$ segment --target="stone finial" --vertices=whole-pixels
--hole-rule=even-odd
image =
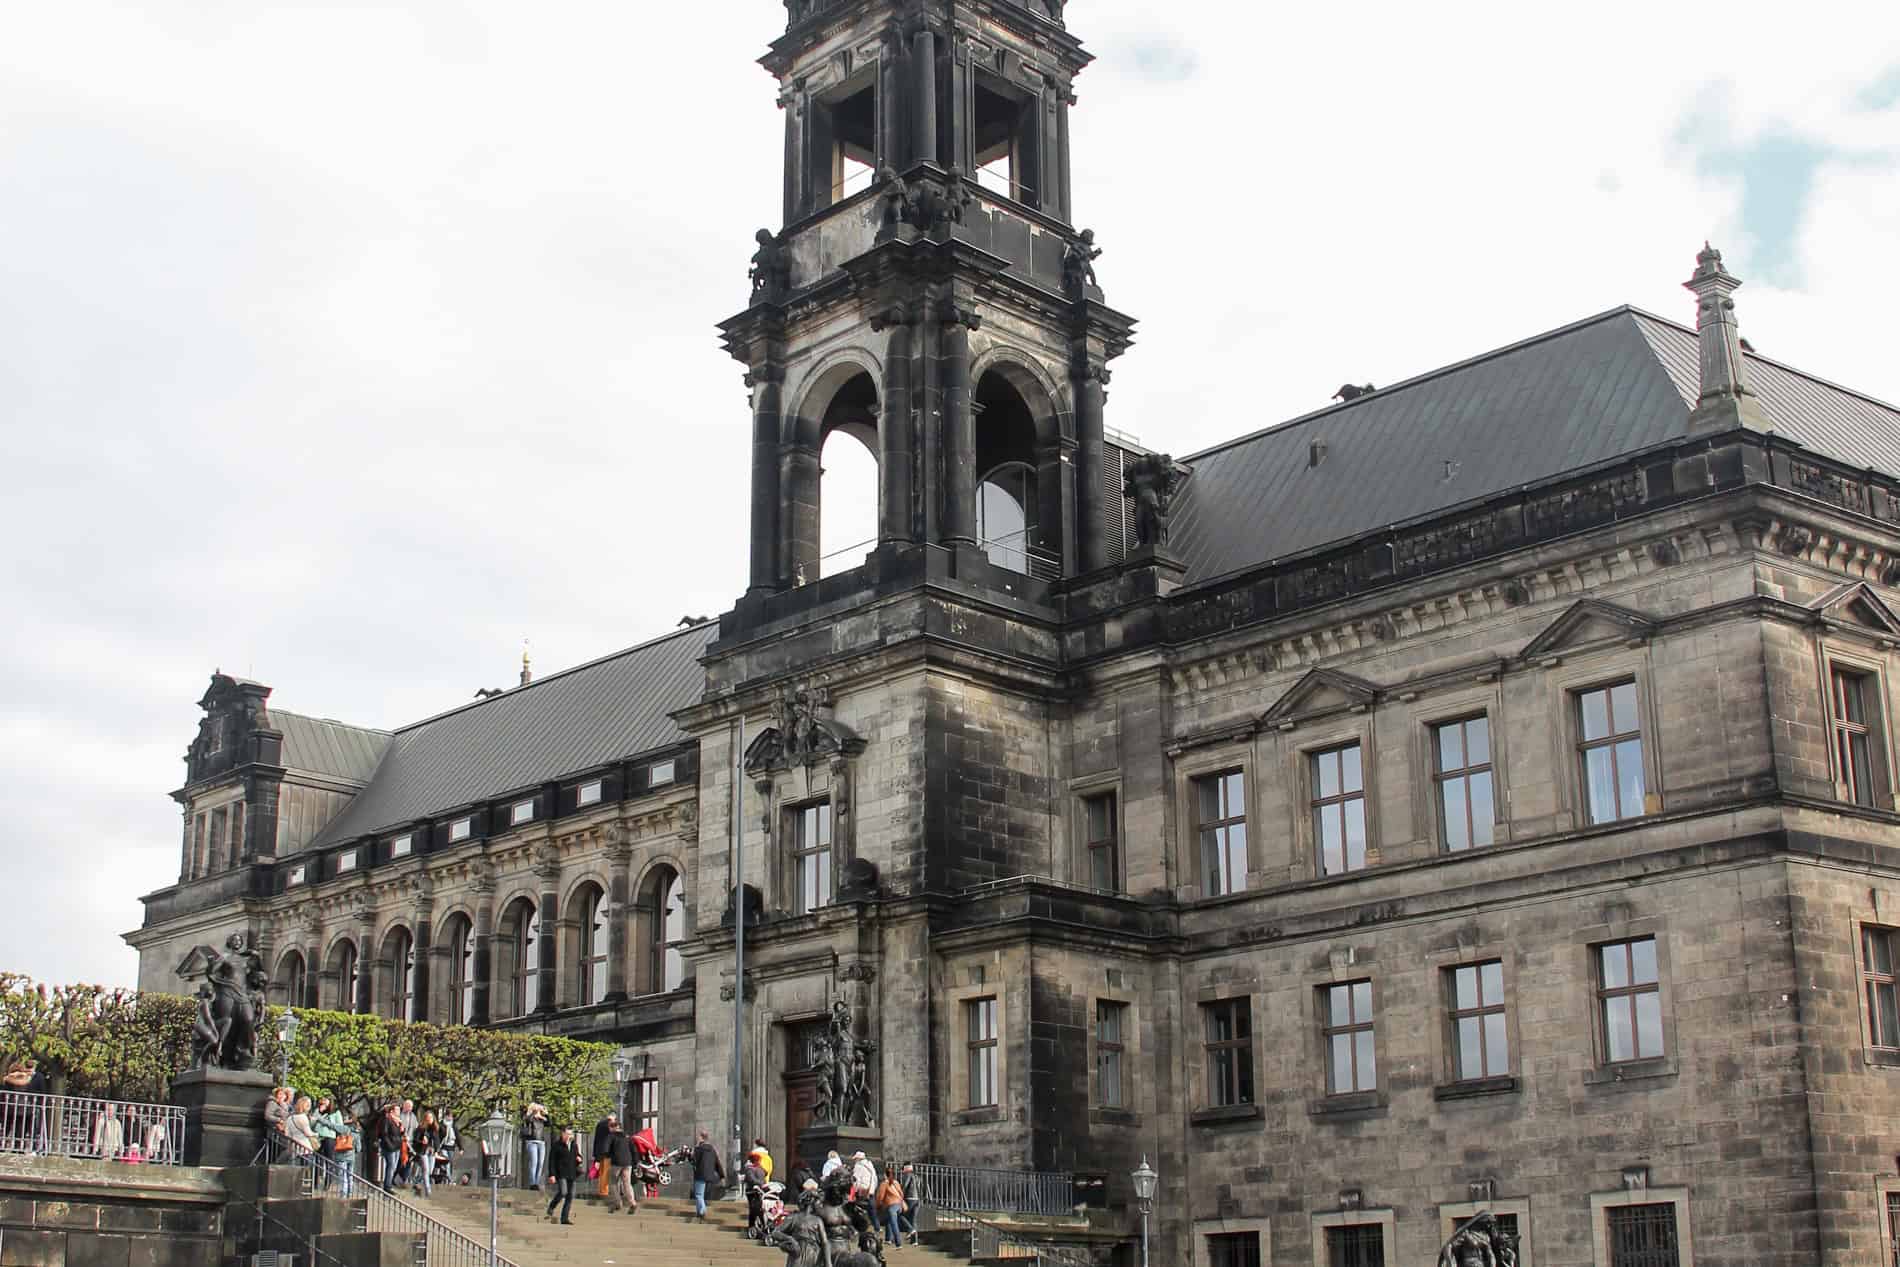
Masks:
[[[1731,294],[1743,284],[1723,266],[1721,253],[1706,242],[1697,256],[1697,268],[1684,286],[1697,296],[1697,332],[1699,348],[1700,386],[1698,401],[1689,419],[1690,433],[1725,431],[1741,428],[1765,432],[1772,428],[1749,382]]]
[[[532,677],[528,640],[524,638],[519,685],[525,686],[531,683]]]

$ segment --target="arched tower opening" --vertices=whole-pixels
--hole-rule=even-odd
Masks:
[[[1061,451],[1051,401],[1032,375],[1020,367],[1002,362],[984,372],[976,385],[973,404],[976,415],[976,529],[978,540],[990,562],[1010,570],[1043,577],[1059,576],[1062,569]]]
[[[858,566],[878,537],[878,466],[876,456],[879,400],[877,382],[864,366],[849,361],[824,372],[811,387],[799,412],[790,421],[794,442],[787,446],[781,482],[784,500],[785,548],[789,583],[796,586]]]

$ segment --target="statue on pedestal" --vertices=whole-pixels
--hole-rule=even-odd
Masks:
[[[268,977],[259,955],[245,933],[234,933],[227,939],[223,953],[207,945],[197,949],[205,965],[204,980],[198,988],[199,1012],[192,1030],[192,1069],[248,1070],[254,1065],[258,1031],[265,1017]]]
[[[1441,1250],[1437,1267],[1517,1267],[1517,1237],[1489,1211],[1482,1211],[1458,1226]]]
[[[813,1067],[820,1076],[813,1113],[816,1122],[868,1128],[875,1126],[875,1110],[870,1077],[871,1058],[875,1051],[875,1043],[854,1036],[851,1009],[841,1000],[833,1002],[826,1035],[813,1041]]]
[[[1149,453],[1136,457],[1126,465],[1124,477],[1124,493],[1134,504],[1137,542],[1142,546],[1165,547],[1167,543],[1169,515],[1177,478],[1172,459],[1166,454]]]

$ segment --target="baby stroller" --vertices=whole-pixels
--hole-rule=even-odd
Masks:
[[[635,1157],[632,1182],[643,1185],[647,1197],[657,1196],[660,1187],[670,1183],[670,1165],[673,1155],[664,1153],[658,1145],[652,1130],[649,1126],[631,1136]]]

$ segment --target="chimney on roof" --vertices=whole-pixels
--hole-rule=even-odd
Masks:
[[[1699,349],[1700,393],[1689,420],[1690,434],[1744,429],[1767,432],[1771,426],[1749,382],[1731,293],[1743,283],[1724,268],[1720,252],[1705,242],[1692,277],[1683,286],[1697,296],[1697,333]]]
[[[532,677],[527,640],[524,638],[524,647],[522,657],[522,664],[519,681],[520,686],[526,686],[532,681]]]

